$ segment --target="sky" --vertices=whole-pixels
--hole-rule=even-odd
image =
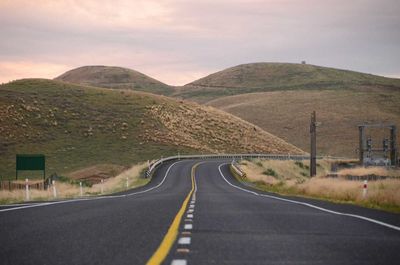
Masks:
[[[53,78],[71,69],[86,65],[107,65],[131,68],[171,85],[182,85],[217,71],[240,64],[256,62],[282,62],[299,63],[304,60],[310,64],[332,67],[400,78],[400,0],[219,0],[115,0],[111,1],[95,0],[0,0],[0,83],[22,78]]]

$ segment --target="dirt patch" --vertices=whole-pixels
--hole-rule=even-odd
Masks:
[[[79,170],[66,174],[67,177],[76,180],[80,180],[85,181],[88,183],[93,184],[100,183],[102,179],[106,179],[117,176],[118,175],[122,172],[127,169],[127,167],[119,165],[111,164],[100,164],[98,165],[97,165],[86,168]]]

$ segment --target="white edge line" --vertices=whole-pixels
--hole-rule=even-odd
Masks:
[[[76,199],[59,201],[53,202],[49,202],[30,204],[24,206],[5,209],[0,209],[0,212],[5,212],[9,211],[20,210],[30,208],[45,206],[59,204],[69,203],[83,201],[87,201],[104,199],[108,199],[126,197],[130,196],[144,193],[160,187],[163,184],[167,177],[171,168],[176,164],[185,161],[177,161],[170,165],[166,172],[164,177],[160,183],[155,186],[143,191],[135,192],[127,194],[119,195],[112,195],[99,197],[85,198]],[[14,205],[9,205],[9,207],[13,206]]]
[[[224,163],[219,165],[218,169],[222,177],[229,185],[238,189],[242,191],[250,193],[257,196],[260,196],[269,198],[282,201],[301,205],[316,209],[325,212],[338,215],[347,216],[351,217],[356,218],[370,222],[389,228],[399,231],[400,231],[400,227],[383,222],[363,216],[352,214],[343,213],[327,209],[308,203],[277,197],[271,195],[261,194],[242,188],[230,183],[225,177],[221,170],[221,166],[228,165]]]
[[[8,204],[4,204],[0,205],[0,209],[2,207],[14,207],[23,206],[32,205],[41,204],[45,202],[41,202],[37,201],[36,202],[28,203],[22,203]]]

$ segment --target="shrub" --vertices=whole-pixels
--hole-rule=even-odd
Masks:
[[[278,175],[273,169],[269,168],[267,170],[262,173],[265,175],[270,175],[268,176],[278,177]]]

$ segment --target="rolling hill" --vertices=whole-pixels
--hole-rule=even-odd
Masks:
[[[208,105],[216,107],[249,121],[295,145],[304,150],[309,150],[309,125],[311,112],[315,110],[317,114],[317,121],[321,123],[317,130],[317,149],[319,154],[338,156],[357,157],[356,149],[358,148],[358,125],[365,123],[371,124],[376,123],[393,123],[400,127],[400,92],[396,91],[367,92],[347,90],[298,90],[294,91],[279,91],[244,94],[219,98],[207,103]],[[389,131],[375,129],[368,132],[367,136],[377,137],[378,141],[373,143],[374,147],[382,148],[383,137],[388,137]],[[396,140],[400,143],[400,133]]]
[[[391,91],[400,89],[400,79],[394,79],[351,71],[337,69],[304,64],[276,63],[254,63],[240,65],[223,70],[200,79],[181,87],[175,94],[177,97],[190,99],[203,103],[216,98],[247,93],[294,90],[350,90],[364,91],[387,90]]]
[[[394,123],[400,126],[400,79],[393,79],[368,74],[310,65],[274,63],[257,63],[236,66],[210,75],[182,87],[176,96],[193,100],[221,109],[257,125],[266,130],[280,137],[304,150],[309,150],[309,124],[310,114],[313,110],[317,110],[317,119],[322,123],[318,130],[318,153],[339,156],[357,157],[356,150],[358,146],[358,132],[357,125],[364,123]],[[382,137],[386,132],[370,132],[374,135]],[[375,146],[380,147],[380,142]]]
[[[127,68],[107,66],[84,66],[69,71],[55,78],[55,80],[78,84],[117,89],[130,89],[164,95],[170,95],[174,90],[172,87],[139,72]]]
[[[54,80],[40,79],[24,79],[0,85],[0,176],[4,178],[14,177],[15,173],[15,154],[24,153],[44,153],[47,158],[47,173],[65,174],[78,169],[98,164],[128,165],[140,161],[181,153],[264,152],[301,154],[303,151],[264,131],[256,126],[217,109],[153,94],[128,90],[117,90],[78,85]]]

